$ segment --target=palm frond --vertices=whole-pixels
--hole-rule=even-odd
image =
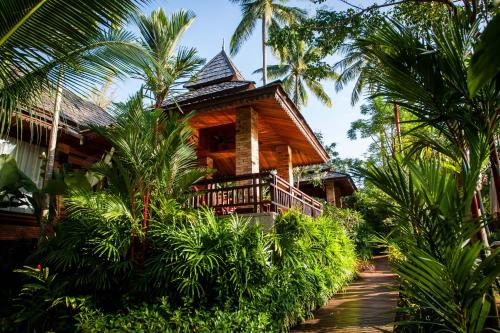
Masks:
[[[261,17],[257,4],[253,3],[245,3],[241,5],[242,14],[242,18],[231,38],[230,45],[230,51],[231,55],[235,55],[239,50],[244,42],[250,37],[256,25],[256,21]]]

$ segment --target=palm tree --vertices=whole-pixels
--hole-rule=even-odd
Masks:
[[[263,79],[263,84],[267,85],[267,65],[266,56],[267,28],[272,25],[279,26],[283,24],[292,24],[302,19],[305,15],[305,11],[295,7],[288,7],[284,5],[290,0],[230,0],[240,5],[242,13],[242,19],[232,36],[230,46],[232,55],[235,55],[239,50],[241,46],[251,35],[258,20],[261,20],[262,26],[262,57]]]
[[[281,64],[268,66],[267,71],[270,79],[282,79],[283,86],[287,93],[292,96],[293,101],[299,108],[307,105],[308,97],[306,87],[326,106],[331,107],[332,103],[330,98],[319,81],[322,79],[337,79],[337,74],[327,64],[319,62],[320,54],[320,49],[315,47],[307,47],[305,42],[301,41],[294,41],[284,52],[280,52],[281,56]],[[253,72],[256,73],[264,72],[260,69]]]
[[[58,72],[58,78],[53,89],[55,97],[48,145],[47,160],[44,178],[44,184],[48,183],[53,174],[60,116],[63,111],[62,109],[63,91],[68,84],[68,80],[83,78],[84,79],[89,76],[95,75],[98,81],[106,80],[113,75],[119,75],[128,69],[129,65],[123,61],[124,57],[133,54],[140,56],[141,51],[137,46],[131,34],[123,31],[112,30],[96,35],[93,39],[89,40],[84,44],[76,45],[74,49],[67,53],[65,63],[54,64],[53,70]],[[49,198],[47,194],[45,206],[42,211],[42,220],[47,222],[49,210]],[[97,70],[101,74],[94,74]]]
[[[459,15],[450,18],[446,26],[433,28],[424,40],[411,28],[392,21],[383,21],[369,34],[356,39],[351,47],[359,56],[355,66],[357,73],[361,73],[363,84],[369,85],[369,91],[372,96],[382,96],[386,101],[399,104],[412,114],[422,126],[430,126],[434,128],[461,152],[462,159],[467,163],[468,135],[478,132],[484,134],[491,147],[490,157],[494,183],[499,185],[496,192],[500,193],[499,166],[497,150],[494,141],[500,125],[500,114],[496,111],[499,104],[497,86],[488,83],[474,95],[470,94],[468,87],[468,71],[470,64],[471,51],[479,37],[479,23],[470,24],[468,18]],[[349,73],[347,77],[354,77]],[[346,69],[351,71],[352,66]]]
[[[59,66],[65,63],[64,88],[78,90],[89,88],[98,81],[102,81],[104,72],[109,74],[117,59],[103,58],[98,55],[88,55],[86,59],[79,61],[74,60],[75,50],[81,50],[82,46],[93,44],[98,36],[104,36],[112,26],[120,26],[125,18],[137,10],[137,6],[142,0],[83,1],[71,2],[62,0],[0,0],[0,23],[0,108],[1,112],[0,135],[9,129],[14,114],[20,111],[20,105],[27,109],[43,91],[53,90],[59,80]],[[100,68],[96,68],[96,64],[100,64]]]
[[[469,241],[477,229],[477,225],[470,219],[470,210],[481,168],[487,156],[487,146],[480,147],[484,140],[474,140],[470,152],[470,168],[465,168],[456,162],[455,168],[450,168],[450,160],[418,158],[404,162],[394,159],[383,168],[372,165],[362,171],[368,182],[374,185],[387,195],[381,198],[383,206],[390,208],[396,225],[391,234],[393,239],[388,243],[399,250],[405,259],[393,260],[393,266],[400,279],[400,291],[408,305],[397,309],[405,315],[398,326],[411,325],[411,331],[432,331],[479,332],[497,329],[496,318],[489,318],[489,313],[495,306],[495,297],[491,290],[500,271],[499,263],[500,251],[493,251],[489,257],[481,256],[483,244],[479,242],[473,243]]]
[[[171,97],[175,91],[175,88],[184,82],[189,80],[193,74],[204,61],[202,58],[198,57],[196,49],[190,48],[179,47],[179,43],[184,33],[191,25],[195,19],[195,15],[191,12],[187,11],[181,11],[173,13],[169,18],[162,8],[154,11],[148,16],[141,14],[134,17],[135,21],[140,33],[140,42],[143,52],[140,58],[130,60],[138,68],[131,73],[136,77],[144,81],[146,89],[150,92],[157,108],[161,107],[162,103],[167,97]]]
[[[93,127],[91,128],[111,143],[114,150],[110,163],[100,162],[91,169],[92,175],[102,181],[103,188],[93,193],[90,187],[73,189],[66,201],[66,207],[70,216],[81,214],[89,216],[100,216],[108,221],[128,221],[132,238],[141,240],[144,255],[145,238],[149,225],[161,217],[162,212],[169,210],[169,205],[184,204],[192,194],[191,186],[206,175],[206,170],[198,166],[195,148],[190,142],[192,132],[188,124],[189,117],[184,116],[182,119],[175,113],[168,115],[159,108],[145,108],[142,90],[127,102],[118,104],[115,111],[118,116],[115,124],[110,127]],[[134,248],[130,255],[134,257]],[[157,131],[158,126],[163,131]]]
[[[419,279],[408,270],[419,271],[423,259],[433,271],[421,271],[420,276],[430,276],[439,272],[440,276],[468,276],[478,265],[463,266],[470,271],[456,271],[461,266],[455,264],[467,256],[477,261],[482,245],[486,256],[490,255],[487,236],[479,210],[479,195],[476,189],[481,170],[490,155],[490,165],[494,177],[498,168],[497,149],[494,143],[500,124],[498,87],[491,78],[472,96],[469,91],[468,78],[471,52],[479,37],[479,22],[470,23],[469,17],[456,14],[444,26],[431,29],[425,37],[417,36],[413,29],[393,21],[383,21],[370,34],[356,39],[354,43],[355,49],[372,65],[364,68],[365,77],[372,88],[371,94],[399,104],[415,117],[418,125],[432,128],[439,133],[441,141],[422,137],[415,145],[437,152],[435,161],[427,163],[419,161],[415,148],[405,165],[390,166],[386,169],[376,167],[364,172],[372,183],[384,191],[396,202],[395,217],[407,223],[401,231],[406,238],[412,238],[417,244],[405,244],[408,264],[398,265],[403,279],[410,278],[408,287],[414,302],[425,304],[429,299],[421,297],[419,288],[410,285],[423,285],[427,282]],[[480,280],[483,273],[483,286],[491,286],[489,272],[478,272],[462,281],[445,281],[431,277],[438,284],[426,290],[435,299],[448,297],[452,292],[449,285],[463,285],[460,289],[465,294],[454,296],[465,300],[439,309],[433,304],[420,306],[423,312],[433,314],[438,326],[444,326],[453,331],[481,331],[485,317],[496,309],[492,292],[482,288],[474,296],[464,292],[470,288],[463,284],[468,280]],[[455,246],[471,239],[480,239],[477,246]],[[441,296],[434,292],[443,287]],[[465,226],[471,229],[465,232],[460,229]],[[493,252],[491,256],[498,257],[498,252]],[[479,231],[479,237],[472,236]],[[426,258],[432,258],[433,263]]]
[[[60,0],[44,1],[22,0],[2,0],[0,4],[0,11],[7,15],[2,15],[0,27],[0,112],[1,116],[0,135],[9,131],[12,122],[23,109],[31,110],[31,106],[45,93],[55,93],[52,126],[49,142],[47,165],[45,173],[45,183],[52,177],[59,119],[61,110],[63,89],[72,89],[80,92],[103,80],[110,75],[124,73],[119,71],[127,65],[119,60],[125,47],[130,54],[131,35],[112,29],[113,26],[120,26],[129,13],[136,10],[140,0],[114,0],[107,2],[89,1],[69,2]],[[47,215],[49,209],[44,209],[43,215]]]
[[[361,105],[360,110],[361,115],[371,117],[367,119],[359,119],[351,123],[351,126],[347,133],[348,138],[355,141],[358,137],[363,138],[371,138],[373,142],[370,146],[370,151],[379,153],[378,159],[383,163],[384,163],[388,156],[388,150],[393,156],[396,152],[395,145],[395,138],[394,119],[392,115],[392,109],[390,105],[386,103],[379,97],[370,100],[368,104]]]

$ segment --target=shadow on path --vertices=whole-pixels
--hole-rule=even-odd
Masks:
[[[395,319],[392,311],[396,306],[398,298],[398,292],[393,288],[398,285],[395,280],[395,275],[391,272],[389,264],[386,256],[378,256],[373,259],[373,263],[376,268],[372,271],[360,273],[359,278],[350,284],[345,291],[337,294],[324,306],[314,312],[314,318],[306,321],[291,331],[293,333],[301,333],[352,332],[380,332],[381,330],[392,331],[392,325],[387,324]]]

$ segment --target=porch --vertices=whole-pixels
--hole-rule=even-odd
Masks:
[[[296,188],[288,182],[273,172],[263,172],[250,174],[218,178],[199,182],[195,187],[196,194],[189,202],[189,206],[193,208],[206,207],[213,208],[218,215],[225,215],[235,213],[243,214],[262,213],[278,213],[292,208],[297,209],[312,217],[316,217],[322,215],[322,204]]]

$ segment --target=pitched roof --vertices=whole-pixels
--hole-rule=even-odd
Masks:
[[[164,102],[163,106],[169,106],[173,105],[177,103],[192,102],[202,100],[208,97],[212,98],[216,96],[220,97],[227,94],[232,94],[241,91],[246,90],[255,83],[251,81],[231,81],[227,82],[223,82],[215,84],[209,86],[205,86],[198,89],[192,90],[174,98],[170,98]]]
[[[223,49],[219,54],[218,54],[205,65],[191,82],[187,83],[184,87],[192,90],[222,82],[235,81],[245,81],[243,76],[236,67]]]
[[[347,185],[351,186],[353,191],[357,190],[356,185],[349,174],[335,171],[330,167],[326,166],[322,166],[319,171],[321,176],[322,181],[332,180],[337,181],[341,180],[345,180]],[[301,183],[307,183],[316,177],[318,174],[312,173],[308,174],[302,175]]]
[[[87,128],[89,125],[106,126],[114,122],[114,118],[101,107],[89,101],[83,99],[69,91],[64,91],[61,109],[61,120],[68,122],[79,129]],[[48,96],[44,96],[40,107],[52,113],[54,102],[54,100]]]
[[[90,125],[105,126],[112,124],[115,120],[113,116],[97,105],[89,101],[83,99],[66,89],[63,93],[60,118],[61,124],[65,130],[74,133],[81,133],[82,130],[88,129]],[[22,110],[22,118],[27,119],[35,119],[45,126],[49,126],[52,122],[52,117],[55,100],[55,94],[47,92],[41,94],[39,98],[34,101],[34,106],[31,112],[27,110]]]

